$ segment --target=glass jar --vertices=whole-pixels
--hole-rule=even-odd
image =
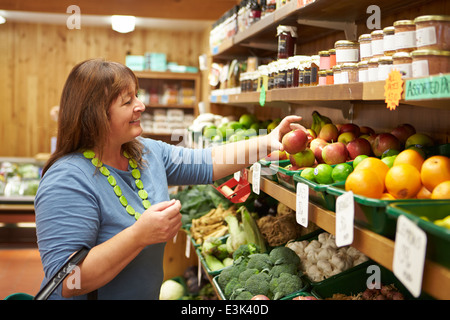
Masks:
[[[393,69],[397,69],[402,75],[402,78],[408,78],[412,77],[412,58],[410,54],[411,53],[403,52],[397,52],[399,53],[395,53],[392,57],[393,61]]]
[[[336,55],[336,63],[337,65],[345,63],[354,63],[358,62],[359,58],[359,43],[351,41],[345,40],[340,40],[335,43]]]
[[[318,85],[319,86],[326,85],[327,83],[327,71],[325,70],[320,70],[318,73],[319,78]]]
[[[336,50],[334,49],[329,49],[328,51],[330,55],[330,69],[333,68],[336,64]]]
[[[428,50],[416,50],[411,53],[412,59],[412,75],[414,78],[427,76],[434,75],[441,73],[450,73],[450,51]]]
[[[360,55],[360,60],[363,61],[369,60],[372,56],[371,39],[371,35],[369,34],[363,34],[359,37]]]
[[[341,84],[358,82],[358,68],[356,63],[345,63],[341,65],[340,82]]]
[[[418,17],[414,20],[416,27],[416,41],[417,49],[447,50],[450,50],[450,15],[427,15]]]
[[[416,27],[413,20],[400,20],[395,22],[394,21],[395,34],[396,52],[410,52],[416,50],[416,37],[415,33]]]
[[[278,60],[278,67],[277,80],[277,84],[276,88],[286,88],[287,83],[287,79],[288,59],[282,59]]]
[[[378,79],[378,62],[379,58],[373,58],[368,61],[368,81],[377,81]]]
[[[333,69],[330,69],[326,70],[326,83],[327,85],[332,84],[334,84],[334,80]]]
[[[336,65],[332,68],[333,72],[334,80],[334,84],[340,84],[340,79],[341,69],[340,65]]]
[[[268,86],[268,66],[266,65],[262,65],[258,67],[259,77],[258,86],[258,90],[256,91],[260,92],[262,90],[262,86],[264,86],[264,89],[267,90]]]
[[[358,68],[358,82],[367,82],[368,80],[368,61],[362,61],[357,64]]]
[[[271,90],[275,88],[276,86],[276,78],[277,72],[276,61],[273,61],[268,64],[269,73],[268,80],[268,90]]]
[[[393,65],[393,61],[392,56],[384,56],[378,59],[378,80],[379,80],[383,81],[387,79],[389,74],[391,70]]]
[[[383,37],[384,35],[383,30],[376,30],[372,32],[371,33],[371,43],[372,57],[375,58],[379,58],[383,56],[384,56],[384,48]]]
[[[392,25],[383,29],[383,47],[384,55],[389,56],[393,55],[396,51],[395,42],[395,29]]]
[[[280,25],[277,27],[278,45],[278,59],[286,59],[290,57],[295,55],[297,38],[297,27]]]
[[[320,57],[317,55],[315,55],[311,57],[311,62],[310,66],[311,72],[310,85],[313,86],[317,86],[318,84],[319,78],[318,74],[320,61]]]
[[[320,60],[320,70],[326,70],[330,68],[330,56],[329,51],[325,50],[326,51],[321,51],[319,52]]]

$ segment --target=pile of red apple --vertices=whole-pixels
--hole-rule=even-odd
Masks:
[[[416,134],[415,128],[409,124],[403,124],[398,126],[389,132],[376,133],[372,128],[365,126],[359,126],[353,123],[337,124],[328,123],[323,126],[318,134],[308,128],[306,133],[303,129],[297,129],[285,134],[282,138],[283,151],[278,150],[271,153],[266,159],[270,161],[278,160],[289,159],[291,164],[290,170],[298,170],[305,167],[311,167],[321,163],[325,163],[331,165],[353,160],[359,155],[364,155],[380,157],[388,150],[393,150],[400,151],[404,149],[406,144],[426,144],[425,140],[430,138],[423,134]],[[418,141],[406,141],[409,139]]]

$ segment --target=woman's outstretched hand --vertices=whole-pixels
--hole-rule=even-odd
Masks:
[[[271,151],[279,150],[283,150],[281,141],[283,136],[287,133],[293,130],[299,129],[303,130],[307,132],[306,128],[299,124],[298,122],[302,120],[301,116],[290,115],[292,116],[287,116],[283,118],[279,125],[268,134],[270,147]]]

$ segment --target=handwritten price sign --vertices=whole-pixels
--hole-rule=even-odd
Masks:
[[[391,110],[395,110],[398,105],[402,95],[403,87],[403,82],[401,73],[397,69],[393,69],[389,74],[384,87],[385,91],[385,102],[387,103],[387,107]]]

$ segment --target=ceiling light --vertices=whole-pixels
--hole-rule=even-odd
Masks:
[[[2,16],[0,14],[0,24],[4,24],[6,21],[6,19]]]
[[[135,19],[137,19],[133,16],[115,15],[114,14],[111,18],[112,28],[114,30],[121,33],[127,33],[133,31],[135,28]]]

